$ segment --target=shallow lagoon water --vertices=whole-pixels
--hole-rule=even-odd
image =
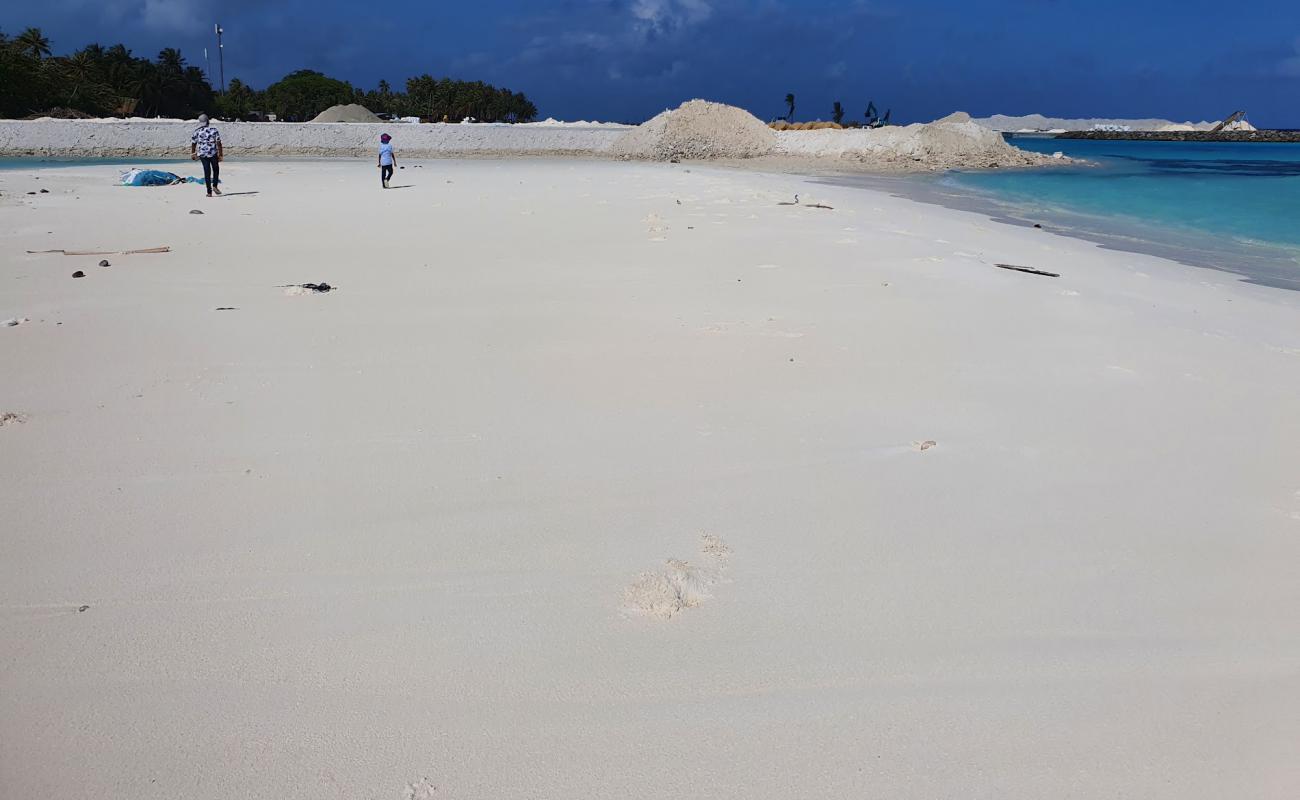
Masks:
[[[1055,232],[1090,240],[1113,249],[1147,253],[1189,264],[1239,274],[1252,282],[1300,291],[1300,144],[1254,143],[1204,143],[1072,140],[1014,136],[1014,146],[1042,153],[1060,152],[1088,163],[1030,169],[991,171],[954,171],[937,176],[887,177],[837,176],[833,182],[868,186],[922,201],[983,213],[995,219],[1024,225],[1037,224]]]

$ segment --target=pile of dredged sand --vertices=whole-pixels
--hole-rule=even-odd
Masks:
[[[337,105],[325,110],[315,117],[311,122],[338,123],[375,123],[382,122],[378,116],[359,104],[348,104],[344,105]]]
[[[955,168],[986,168],[1028,166],[1068,161],[1025,151],[1008,144],[1001,135],[976,123],[963,113],[959,112],[932,123],[867,129],[789,131],[777,133],[777,154],[790,157],[854,162],[855,166],[881,170],[943,170]]]
[[[750,158],[771,154],[776,146],[776,136],[767,126],[747,111],[732,106],[695,99],[660,114],[627,133],[613,145],[609,153],[619,158],[663,161]]]

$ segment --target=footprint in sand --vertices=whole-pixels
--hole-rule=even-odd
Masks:
[[[24,424],[28,419],[25,415],[13,412],[3,412],[0,416],[0,427],[17,424]]]
[[[678,559],[669,559],[658,569],[641,573],[624,592],[624,611],[630,615],[646,616],[666,620],[689,608],[693,608],[712,598],[712,587],[723,580],[731,552],[730,548],[718,537],[705,533],[700,536],[699,554],[701,563],[697,565]]]
[[[652,213],[641,221],[647,226],[647,233],[650,234],[650,241],[663,241],[667,238],[665,235],[668,229],[667,225],[658,214]]]
[[[423,778],[417,783],[413,783],[407,784],[402,796],[404,800],[430,800],[435,797],[438,790],[438,787],[430,782],[428,778]]]

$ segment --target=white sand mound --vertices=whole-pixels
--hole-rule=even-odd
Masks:
[[[961,111],[958,111],[933,121],[936,123],[960,123],[973,121],[971,117],[967,112]]]
[[[359,104],[348,104],[344,105],[337,105],[323,111],[311,121],[315,122],[340,123],[375,123],[382,122],[378,116]]]
[[[849,160],[871,169],[904,169],[943,170],[955,168],[986,168],[1033,165],[1063,162],[1016,148],[1008,144],[1001,135],[972,121],[954,122],[937,121],[932,123],[869,129],[778,132],[778,152],[789,156]]]
[[[752,158],[772,153],[776,144],[775,134],[763,123],[747,111],[732,106],[701,100],[693,100],[660,114],[627,133],[612,146],[610,153],[620,158],[665,161],[728,158]]]

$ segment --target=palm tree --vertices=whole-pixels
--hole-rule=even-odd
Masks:
[[[833,105],[833,121],[837,124],[841,124],[844,116],[844,110],[840,101],[835,101]]]
[[[38,60],[51,55],[50,43],[48,38],[44,36],[39,28],[29,27],[16,37],[13,41],[13,45],[18,52]]]
[[[788,113],[786,117],[786,121],[793,121],[795,106],[795,95],[792,93],[788,93],[785,98],[785,102],[788,107]]]
[[[97,76],[97,64],[92,56],[85,49],[60,60],[63,73],[72,84],[68,99],[70,104],[74,101],[79,91],[85,86],[93,82]]]
[[[157,59],[158,65],[169,71],[178,74],[182,72],[185,65],[185,60],[178,49],[174,48],[165,48],[159,52]]]

